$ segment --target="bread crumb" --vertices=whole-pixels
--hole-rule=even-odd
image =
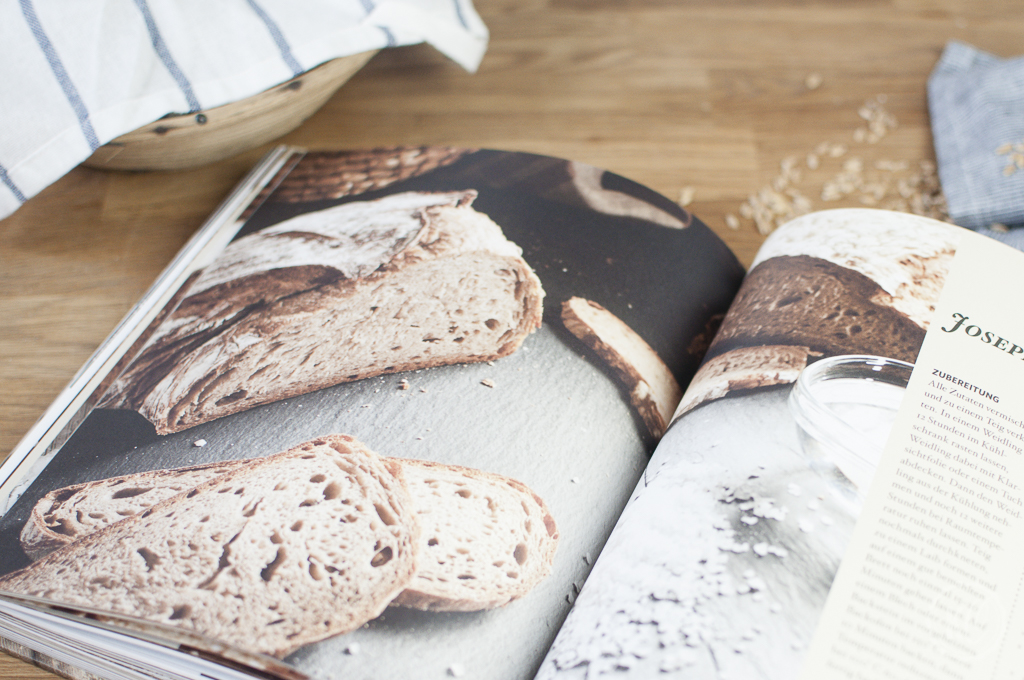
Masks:
[[[399,385],[399,389],[404,391],[410,389],[410,385],[408,381],[408,380],[404,378],[400,380]]]
[[[204,447],[207,443],[208,442],[204,439],[198,439],[193,442],[193,446],[198,447]]]
[[[494,388],[495,384],[493,380],[489,379],[483,379],[482,381],[481,379],[481,384],[485,386],[490,388]]]

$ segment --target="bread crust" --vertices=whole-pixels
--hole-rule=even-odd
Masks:
[[[628,391],[630,400],[653,436],[659,438],[663,435],[682,396],[683,392],[671,371],[652,348],[631,328],[599,303],[579,297],[574,297],[562,303],[562,320],[567,329],[591,349],[614,371]]]

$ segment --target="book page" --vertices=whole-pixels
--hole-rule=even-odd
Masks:
[[[81,424],[36,478],[23,480],[0,521],[0,592],[135,617],[147,626],[182,629],[250,652],[273,655],[309,677],[445,677],[461,674],[511,680],[533,676],[634,487],[740,282],[743,268],[713,232],[672,201],[616,175],[584,164],[521,153],[432,147],[308,153],[256,199],[226,246],[195,277],[133,356],[127,356]]]
[[[666,674],[698,679],[790,679],[798,677],[838,570],[861,515],[864,501],[926,335],[935,333],[936,305],[961,240],[971,235],[954,226],[911,215],[874,210],[850,209],[817,212],[788,222],[768,237],[660,444],[541,669],[539,678],[649,678]]]
[[[1024,288],[1024,259],[1019,252],[975,234],[965,234],[960,244],[897,417],[862,512],[828,598],[801,677],[810,680],[869,678],[952,680],[964,678],[1018,678],[1024,657],[1024,603],[1020,599],[1024,573],[1020,547],[1024,542],[1024,319],[1014,292]]]

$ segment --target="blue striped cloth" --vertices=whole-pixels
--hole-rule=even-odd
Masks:
[[[0,219],[14,212],[21,204],[80,163],[102,144],[166,115],[207,109],[249,97],[331,59],[392,46],[427,42],[469,71],[475,71],[486,49],[489,33],[469,0],[72,0],[3,0],[0,11]]]
[[[1024,246],[1024,231],[1014,228],[1008,233],[991,232],[985,229],[994,223],[1009,225],[1024,225],[1024,57],[1002,59],[960,42],[949,42],[928,81],[928,98],[939,176],[951,217],[959,225],[980,230],[1018,247]]]

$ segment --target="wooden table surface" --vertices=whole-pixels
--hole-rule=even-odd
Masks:
[[[862,176],[902,173],[908,187],[922,162],[933,158],[926,98],[926,80],[948,40],[960,40],[1005,57],[1024,53],[1024,1],[950,0],[474,0],[492,35],[489,49],[477,74],[466,73],[430,48],[418,45],[381,52],[306,123],[280,141],[315,149],[436,144],[521,150],[575,159],[603,167],[647,185],[677,201],[688,186],[694,198],[688,207],[727,241],[746,265],[764,237],[740,211],[747,197],[780,180],[817,208],[862,205],[878,187],[869,185],[839,201],[822,201],[822,192],[852,159],[863,159]],[[268,147],[195,170],[160,173],[126,173],[77,168],[0,222],[0,397],[0,457],[7,454],[187,239]],[[0,653],[0,678],[44,678],[50,674]],[[857,131],[873,119],[883,136],[873,143]],[[808,168],[807,154],[817,152],[818,168]],[[794,169],[782,174],[779,166],[789,157]]]

